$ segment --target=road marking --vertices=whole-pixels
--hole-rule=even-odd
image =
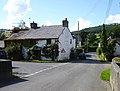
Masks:
[[[37,74],[40,73],[53,69],[64,65],[68,64],[70,63],[63,63],[65,64],[61,64],[51,67],[45,69],[32,73],[28,75],[21,76],[20,78],[23,78],[32,76]]]

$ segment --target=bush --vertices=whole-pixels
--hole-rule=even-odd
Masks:
[[[97,46],[89,46],[88,51],[91,52],[95,52],[97,48]]]
[[[59,48],[57,44],[50,44],[46,46],[44,46],[44,48],[42,50],[43,53],[46,58],[49,57],[52,59],[50,60],[54,60],[53,61],[58,57],[59,53]]]
[[[83,48],[79,47],[80,48],[76,48],[75,51],[77,53],[82,53],[83,52]]]
[[[99,46],[96,50],[96,54],[99,55],[101,55],[102,51],[100,47]]]
[[[71,50],[70,55],[70,60],[75,60],[76,58],[76,56],[74,50]]]
[[[120,57],[116,57],[112,59],[114,60],[112,61],[116,62],[120,62]]]
[[[21,60],[22,58],[21,45],[19,43],[15,43],[11,42],[11,44],[5,48],[6,53],[7,51],[8,57],[9,59],[16,60]]]
[[[110,69],[106,69],[108,70],[104,70],[101,74],[100,78],[102,79],[100,80],[109,81],[110,81]]]

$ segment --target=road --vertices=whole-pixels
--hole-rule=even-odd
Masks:
[[[104,63],[104,64],[99,62],[98,60],[99,60],[97,56],[93,53],[88,53],[87,56],[87,60],[68,62],[70,63],[33,63],[13,62],[13,72],[20,76],[20,78],[16,78],[2,82],[0,82],[0,91],[107,91],[106,83],[100,80],[100,73],[105,69],[110,68],[110,64]]]

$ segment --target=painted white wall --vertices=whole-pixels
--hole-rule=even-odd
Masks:
[[[120,45],[116,43],[114,56],[120,56]]]
[[[62,60],[69,59],[70,54],[71,50],[71,48],[75,47],[74,46],[74,41],[72,36],[69,30],[67,29],[69,28],[65,28],[59,38],[59,53],[58,60]],[[72,41],[71,43],[70,45],[70,41]]]
[[[48,40],[39,40],[39,42],[38,40],[36,45],[40,47],[42,47],[46,45],[47,41]],[[55,43],[55,39],[53,39],[52,38],[51,43]]]
[[[46,40],[41,40],[37,41],[37,44],[36,45],[40,47],[44,46],[46,44]]]
[[[28,59],[28,52],[29,50],[25,47],[23,45],[22,50],[22,52],[24,59]]]

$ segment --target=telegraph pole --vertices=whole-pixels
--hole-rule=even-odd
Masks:
[[[80,37],[79,30],[79,20],[78,23],[78,42],[77,47],[79,47],[80,38],[79,35]]]

